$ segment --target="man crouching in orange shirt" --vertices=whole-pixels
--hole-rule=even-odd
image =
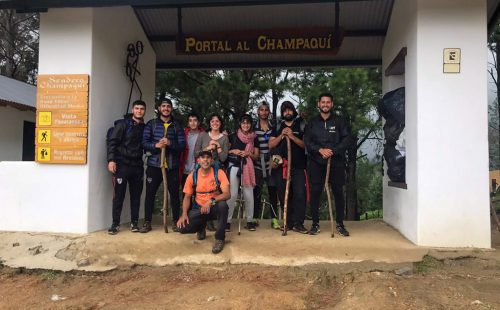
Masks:
[[[183,190],[184,196],[182,207],[182,214],[177,223],[180,233],[197,233],[197,240],[204,240],[206,237],[206,225],[208,220],[217,220],[217,224],[215,236],[215,242],[212,249],[212,253],[216,254],[222,251],[225,241],[225,230],[228,214],[228,206],[226,202],[230,197],[230,186],[226,174],[216,166],[213,166],[213,160],[211,151],[201,151],[197,156],[197,160],[198,164],[192,172],[188,176]]]

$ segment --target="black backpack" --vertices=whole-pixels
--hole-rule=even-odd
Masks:
[[[125,135],[126,136],[130,135],[131,132],[133,127],[132,122],[130,119],[120,119],[115,121],[113,126],[109,128],[108,129],[106,135],[106,142],[109,143],[109,140],[117,124],[125,122],[124,123],[126,124],[126,128]]]

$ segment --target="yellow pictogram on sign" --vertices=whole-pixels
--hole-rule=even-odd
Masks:
[[[38,117],[39,117],[38,121],[38,125],[43,126],[51,126],[52,124],[52,112],[48,111],[44,112],[39,112]]]
[[[49,162],[51,158],[51,150],[50,148],[42,147],[37,149],[37,161],[40,162]]]
[[[42,130],[40,129],[36,132],[38,133],[37,138],[37,143],[42,144],[50,144],[51,142],[51,130],[49,129],[44,129]]]

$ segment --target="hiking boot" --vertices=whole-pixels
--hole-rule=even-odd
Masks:
[[[134,221],[132,223],[131,221],[130,227],[130,231],[133,232],[139,232],[140,230],[139,225],[138,227],[138,222]]]
[[[318,235],[316,234],[320,233],[320,228],[319,224],[313,224],[311,227],[310,231],[309,229],[309,234],[312,235]]]
[[[343,224],[338,224],[337,223],[336,228],[339,234],[346,237],[350,235],[348,231],[346,229]]]
[[[112,225],[108,230],[108,234],[112,235],[116,235],[119,231],[119,227],[120,228],[118,224],[112,224]]]
[[[231,230],[231,224],[230,223],[226,223],[225,230],[225,232],[230,232]]]
[[[204,240],[206,237],[206,229],[204,229],[197,232],[197,239],[200,240]]]
[[[212,253],[216,254],[221,252],[223,250],[225,242],[224,240],[218,240],[216,239],[215,241],[212,249]]]
[[[259,221],[257,219],[253,219],[253,223],[255,227],[259,227]]]
[[[141,233],[147,233],[152,230],[151,222],[147,221],[145,221],[142,228],[140,230]]]
[[[207,221],[207,230],[212,231],[212,232],[217,230],[216,229],[216,228],[213,221],[212,220],[208,220],[210,221]]]
[[[245,227],[247,230],[251,231],[255,231],[256,229],[255,223],[251,222],[247,222],[246,226]]]
[[[274,230],[275,229],[279,230],[281,227],[277,219],[275,218],[273,218],[271,222],[271,226]]]
[[[172,227],[173,232],[181,232],[181,228],[180,228],[175,225]]]
[[[294,224],[293,231],[296,232],[304,234],[307,234],[308,232],[308,231],[304,226],[303,224],[296,224],[295,226]]]

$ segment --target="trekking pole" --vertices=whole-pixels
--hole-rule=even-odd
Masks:
[[[334,226],[333,221],[332,202],[331,193],[330,189],[329,180],[330,171],[331,163],[331,157],[329,157],[327,161],[326,175],[325,179],[324,188],[326,192],[327,196],[329,210],[329,214],[331,226],[331,236],[333,239],[334,235]]]
[[[286,141],[287,145],[287,162],[286,179],[286,183],[284,199],[283,215],[284,223],[282,236],[286,236],[288,227],[287,226],[287,216],[288,206],[289,190],[291,179],[291,166],[292,162],[291,151],[291,144],[290,140],[288,136],[285,136]]]
[[[243,163],[244,159],[242,158],[240,166],[240,195],[239,199],[238,216],[238,235],[242,234],[241,233],[241,220],[243,216],[243,205],[244,201],[243,194],[243,173],[242,171],[243,167]]]
[[[160,164],[162,174],[163,182],[163,221],[164,229],[165,233],[168,233],[168,227],[167,223],[168,219],[168,184],[167,173],[166,168],[167,170],[166,157],[166,147],[165,147],[161,149],[161,157],[160,155],[161,166]],[[164,123],[164,138],[167,138],[168,130],[169,125],[170,127],[170,123]]]

